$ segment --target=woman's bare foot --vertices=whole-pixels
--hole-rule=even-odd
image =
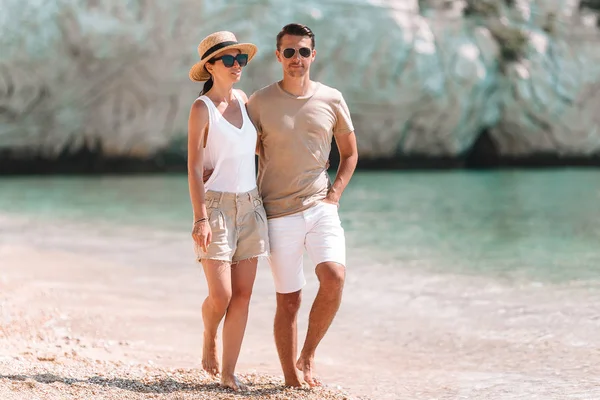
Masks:
[[[296,367],[299,370],[303,372],[303,377],[305,382],[311,387],[323,386],[321,382],[313,376],[314,368],[314,356],[309,358],[305,358],[305,357],[301,355],[297,362]]]
[[[290,379],[286,378],[285,379],[284,385],[287,387],[299,388],[303,388],[306,384],[297,374],[294,375],[296,376]]]
[[[234,391],[246,391],[248,390],[246,385],[242,384],[235,375],[230,375],[226,376],[222,376],[221,381],[221,386],[224,387],[232,389]]]
[[[218,375],[220,369],[219,364],[217,352],[216,337],[209,337],[205,332],[204,337],[203,351],[202,360],[202,366],[205,371],[214,376]]]

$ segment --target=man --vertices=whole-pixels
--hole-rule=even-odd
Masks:
[[[259,159],[258,185],[267,215],[271,253],[269,260],[277,294],[277,306],[274,324],[274,337],[287,386],[301,387],[304,381],[312,387],[318,385],[313,376],[315,351],[331,324],[340,306],[345,275],[345,239],[338,212],[340,198],[356,167],[358,156],[355,136],[348,108],[341,93],[334,89],[310,79],[310,68],[316,56],[314,33],[307,27],[299,24],[288,24],[277,36],[276,56],[283,69],[283,79],[254,93],[247,103],[249,114],[258,131],[260,142],[258,147]],[[300,307],[302,289],[306,282],[303,273],[303,254],[306,249],[315,267],[320,286],[310,312],[307,334],[300,354],[297,359],[297,315]],[[340,155],[340,164],[333,185],[329,180],[327,168],[333,135],[336,140]]]

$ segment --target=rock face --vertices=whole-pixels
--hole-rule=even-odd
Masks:
[[[249,93],[280,78],[282,72],[273,54],[276,34],[285,23],[295,21],[307,24],[315,31],[318,55],[311,77],[343,91],[353,115],[362,159],[420,156],[437,157],[463,157],[486,131],[499,156],[524,157],[540,154],[583,156],[600,153],[600,42],[595,14],[579,10],[579,1],[432,0],[428,1],[359,0],[340,2],[265,0],[243,3],[232,0],[131,0],[60,0],[56,2],[1,0],[0,30],[7,33],[0,36],[0,153],[51,159],[86,149],[114,157],[149,157],[165,152],[185,158],[188,109],[202,85],[188,81],[187,70],[197,60],[196,46],[205,35],[224,28],[235,32],[239,40],[255,42],[260,53],[245,70],[240,87]]]
[[[575,18],[578,6],[576,0],[549,1],[533,3],[523,0],[518,0],[515,12],[510,15],[512,23],[524,31],[528,36],[523,59],[507,65],[499,91],[501,98],[502,116],[497,125],[492,128],[492,134],[501,154],[512,156],[525,156],[536,153],[555,154],[562,156],[586,156],[600,153],[600,47],[600,43],[594,21],[586,20],[585,13],[579,22]]]

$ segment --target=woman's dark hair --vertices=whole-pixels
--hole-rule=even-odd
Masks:
[[[202,90],[199,94],[199,96],[201,96],[207,93],[212,87],[214,83],[214,81],[211,74],[210,79],[205,82]],[[215,60],[210,60],[206,62],[208,63],[213,64],[215,63]]]
[[[313,50],[315,47],[315,36],[311,29],[304,25],[295,23],[291,23],[283,27],[281,31],[278,33],[276,41],[277,49],[279,50],[281,42],[281,38],[285,35],[300,36],[304,37],[305,35],[311,39],[311,46]]]

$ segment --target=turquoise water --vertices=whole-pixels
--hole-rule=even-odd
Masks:
[[[511,278],[543,280],[589,279],[600,274],[600,170],[566,170],[540,171],[497,171],[475,172],[463,171],[441,172],[357,172],[344,195],[340,212],[347,235],[349,251],[356,263],[367,264],[372,261],[400,267],[473,274],[489,274]],[[0,212],[54,220],[95,221],[186,232],[190,226],[190,208],[186,177],[182,175],[158,175],[154,176],[53,177],[0,178]]]

